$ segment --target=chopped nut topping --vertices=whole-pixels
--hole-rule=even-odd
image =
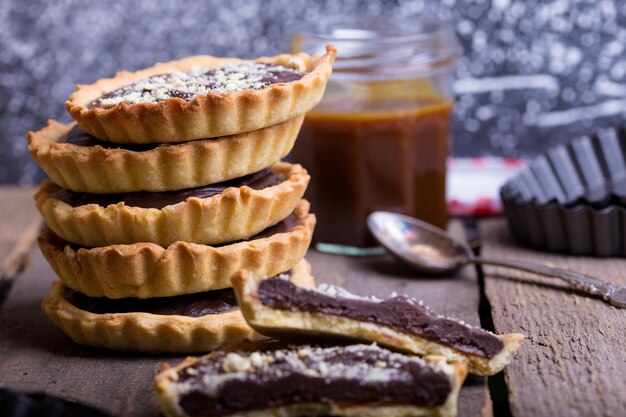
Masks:
[[[252,365],[253,366],[257,368],[262,366],[269,361],[266,360],[268,359],[263,357],[260,353],[256,352],[253,352],[250,357],[250,361]]]
[[[143,103],[157,103],[172,98],[178,98],[188,101],[199,95],[210,93],[231,92],[250,90],[260,90],[272,84],[297,80],[303,76],[306,69],[304,63],[300,58],[296,58],[288,64],[294,67],[288,67],[264,63],[246,62],[221,66],[213,69],[202,69],[196,68],[189,72],[178,72],[150,77],[109,92],[93,102],[92,107],[110,108],[122,103],[129,105]]]
[[[226,372],[245,372],[249,371],[252,367],[251,360],[239,354],[235,353],[229,353],[224,360],[223,367]]]
[[[311,351],[309,348],[303,348],[298,350],[298,356],[301,357],[305,357],[310,355]]]
[[[328,374],[328,367],[325,362],[320,362],[318,366],[319,372],[321,376],[324,376]]]

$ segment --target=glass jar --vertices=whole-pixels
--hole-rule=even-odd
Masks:
[[[366,218],[372,211],[381,210],[394,211],[414,216],[442,228],[446,227],[447,219],[445,193],[445,181],[453,97],[451,88],[453,67],[459,54],[459,46],[452,25],[429,18],[416,18],[407,20],[351,18],[319,22],[300,28],[292,38],[292,51],[314,53],[323,51],[326,44],[333,44],[338,50],[338,56],[323,99],[306,117],[298,140],[291,155],[294,161],[302,164],[310,173],[311,181],[306,195],[318,220],[314,237],[315,242],[364,248],[376,245],[367,229]]]

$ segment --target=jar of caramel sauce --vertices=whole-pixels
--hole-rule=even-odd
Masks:
[[[307,116],[291,156],[294,161],[302,164],[310,173],[311,181],[306,195],[318,220],[313,240],[318,243],[365,248],[376,245],[366,226],[367,215],[376,210],[395,211],[413,216],[445,229],[447,221],[445,191],[446,168],[453,100],[451,91],[452,71],[459,49],[453,29],[447,24],[430,19],[414,19],[399,21],[351,18],[322,22],[302,28],[292,39],[293,51],[318,52],[328,43],[339,49],[335,69],[322,100]]]

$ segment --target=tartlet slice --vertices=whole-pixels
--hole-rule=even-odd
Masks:
[[[166,367],[155,379],[159,405],[167,417],[235,416],[240,417],[304,417],[321,416],[408,417],[425,416],[456,417],[458,393],[466,376],[466,367],[464,363],[448,364],[443,357],[421,358],[394,353],[374,345],[320,346],[285,346],[274,342],[258,342],[229,347],[200,358],[189,358],[174,368]]]
[[[238,271],[247,270],[258,276],[275,276],[290,269],[305,255],[310,243],[315,224],[315,216],[309,213],[309,203],[302,200],[291,215],[278,224],[247,240],[223,245],[211,246],[179,241],[165,247],[150,243],[139,243],[127,245],[114,245],[89,249],[78,247],[62,240],[49,229],[45,229],[38,239],[39,247],[54,271],[67,287],[92,297],[124,298],[131,297],[141,298],[164,297],[227,288],[231,286],[230,280]]]
[[[50,178],[62,187],[77,192],[102,193],[120,193],[142,191],[156,192],[191,188],[225,181],[254,173],[275,163],[291,151],[305,116],[297,116],[286,121],[263,129],[231,136],[175,144],[125,145],[112,144],[98,140],[84,131],[74,123],[65,125],[52,120],[40,131],[28,133],[29,152]]]
[[[249,132],[273,125],[306,113],[320,101],[331,73],[336,51],[334,47],[328,46],[325,54],[310,55],[303,53],[292,55],[286,54],[249,61],[231,58],[218,58],[210,56],[195,56],[154,66],[134,73],[120,72],[114,78],[102,79],[91,85],[80,85],[65,104],[71,115],[85,131],[102,140],[121,143],[154,143],[187,141]],[[300,77],[274,77],[267,86],[265,82],[246,83],[245,80],[258,80],[258,74],[247,78],[248,68],[258,63],[269,64],[265,70],[259,68],[263,80],[270,79],[266,74],[274,72],[297,73]],[[231,68],[235,69],[234,75],[229,73]]]
[[[420,355],[441,355],[452,361],[468,362],[469,373],[480,375],[492,375],[502,370],[515,354],[524,339],[524,335],[516,333],[497,335],[482,329],[470,326],[461,321],[436,314],[416,299],[401,295],[393,295],[386,299],[357,296],[340,287],[324,284],[316,288],[303,288],[278,277],[265,280],[254,278],[249,272],[243,271],[233,278],[233,286],[242,312],[249,325],[262,334],[279,339],[298,337],[321,337],[347,338],[376,343],[394,349]]]
[[[264,338],[248,326],[242,316],[231,289],[222,290],[185,296],[143,300],[130,299],[122,300],[112,300],[94,299],[73,291],[58,281],[53,283],[52,291],[44,299],[42,307],[47,316],[65,333],[77,343],[87,345],[125,351],[189,353],[210,351],[227,344],[249,340],[258,340]],[[310,265],[304,260],[300,260],[289,273],[289,278],[303,286],[315,285],[310,273]]]
[[[62,239],[82,246],[91,247],[148,242],[164,246],[180,241],[203,244],[217,244],[249,238],[289,216],[301,199],[310,180],[306,170],[299,165],[284,163],[277,163],[268,169],[239,179],[196,189],[161,193],[135,193],[108,195],[92,195],[68,191],[49,181],[45,181],[35,196],[36,205],[51,230]]]

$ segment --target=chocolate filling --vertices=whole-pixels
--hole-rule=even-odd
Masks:
[[[214,291],[185,295],[144,299],[129,298],[121,299],[111,299],[103,297],[90,297],[78,292],[70,291],[65,297],[71,304],[80,309],[96,314],[123,313],[147,313],[161,315],[178,315],[192,317],[200,317],[208,315],[224,313],[237,308],[237,301],[233,290],[229,288]]]
[[[311,354],[303,355],[295,351],[284,351],[280,354],[264,352],[261,357],[267,355],[272,359],[257,368],[252,361],[252,368],[229,377],[224,370],[229,354],[219,352],[192,365],[193,371],[180,372],[178,383],[183,383],[190,388],[181,395],[180,405],[187,414],[194,417],[217,417],[234,413],[304,403],[326,403],[333,402],[357,404],[386,405],[408,405],[426,407],[435,407],[444,404],[451,391],[451,384],[446,375],[417,360],[376,347],[355,345],[343,347],[323,348],[310,348]],[[216,392],[212,395],[207,393],[206,381],[214,380],[216,375],[224,375],[222,382],[218,383]],[[248,360],[243,356],[243,363]]]
[[[484,330],[470,327],[460,322],[437,315],[417,301],[406,296],[395,296],[381,301],[364,298],[334,296],[322,292],[299,287],[288,281],[279,279],[270,279],[260,282],[258,289],[258,298],[263,305],[280,310],[294,310],[327,314],[389,326],[400,331],[415,334],[429,340],[442,343],[465,353],[490,358],[501,352],[504,346],[502,341],[494,335]]]
[[[89,147],[100,146],[106,149],[121,149],[138,152],[146,151],[154,149],[160,146],[167,146],[171,147],[180,145],[178,144],[162,144],[156,143],[142,144],[126,143],[122,144],[103,141],[91,135],[83,130],[80,126],[76,125],[63,137],[57,143],[65,143],[78,146]]]
[[[198,318],[203,316],[224,313],[238,308],[236,297],[231,287],[225,289],[168,297],[159,297],[144,299],[133,298],[113,299],[102,297],[91,297],[69,289],[64,298],[77,308],[96,314],[129,313],[146,313],[160,315],[178,315]],[[291,271],[281,274],[290,276]]]
[[[248,241],[258,239],[266,238],[271,236],[275,234],[284,233],[292,231],[295,227],[302,224],[301,220],[300,220],[293,214],[291,215],[275,225],[268,228],[248,239]],[[214,247],[229,245],[236,242],[232,242],[219,245],[214,245]]]
[[[166,206],[180,203],[191,197],[206,198],[222,193],[226,188],[247,186],[255,190],[259,190],[279,184],[283,181],[277,174],[268,169],[264,170],[238,178],[215,184],[181,190],[158,192],[150,192],[146,191],[114,194],[77,193],[66,189],[60,188],[52,192],[51,196],[75,207],[91,204],[97,204],[103,207],[122,202],[128,206],[144,208],[152,208],[161,209]]]
[[[243,64],[231,64],[212,69],[200,74],[189,73],[156,75],[119,88],[108,93],[93,101],[89,107],[111,107],[110,99],[131,97],[131,105],[141,101],[145,98],[147,102],[156,103],[173,98],[178,98],[189,102],[198,95],[210,92],[231,92],[247,90],[259,90],[273,84],[292,82],[300,79],[305,75],[291,68],[265,63],[245,63]]]

